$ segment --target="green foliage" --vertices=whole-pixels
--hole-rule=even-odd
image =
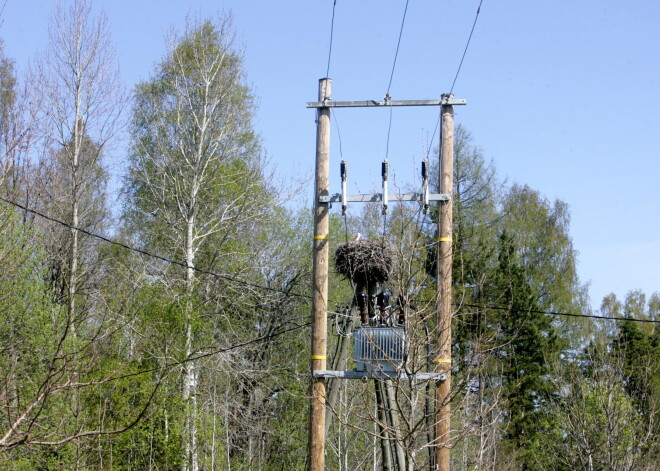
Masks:
[[[594,340],[578,358],[555,364],[554,379],[561,384],[561,393],[549,399],[547,409],[555,427],[555,440],[543,442],[537,451],[546,462],[557,462],[557,469],[651,470],[657,467],[658,428],[657,423],[660,397],[652,382],[657,380],[660,357],[653,349],[650,337],[645,335],[631,322],[621,323],[619,334],[614,338]],[[615,301],[615,297],[609,296],[609,302]]]
[[[619,327],[618,335],[612,340],[612,355],[618,358],[622,367],[623,384],[627,393],[635,402],[636,407],[649,419],[660,412],[660,337],[658,327],[652,332],[645,332],[637,322],[623,322]],[[624,306],[625,317],[636,319],[652,319],[658,293],[654,293],[648,304],[648,310],[645,296],[640,290],[628,292]]]
[[[0,39],[0,135],[5,136],[9,131],[9,129],[12,124],[13,112],[13,108],[16,102],[16,90],[17,82],[14,69],[14,61],[8,58],[4,54],[4,43]],[[1,157],[4,157],[4,154],[10,149],[2,149]],[[7,144],[3,138],[0,145]]]
[[[0,437],[16,426],[0,456],[1,469],[181,469],[193,422],[200,469],[304,469],[307,453],[309,389],[309,298],[311,283],[311,210],[292,211],[278,205],[252,122],[256,102],[245,82],[241,54],[233,47],[231,23],[227,20],[193,22],[155,69],[151,78],[137,86],[130,128],[131,141],[120,240],[219,276],[132,254],[115,246],[99,246],[81,235],[78,305],[72,314],[65,311],[71,243],[69,228],[35,224],[27,215],[2,207],[0,218]],[[453,460],[458,469],[652,469],[657,460],[660,393],[660,330],[633,323],[586,326],[553,318],[540,311],[587,312],[586,290],[577,277],[568,206],[563,201],[552,201],[525,185],[505,186],[466,129],[456,128],[454,179],[454,317],[453,424],[458,431]],[[415,371],[426,369],[434,347],[435,246],[436,208],[426,218],[409,205],[393,205],[386,220],[375,205],[367,205],[359,216],[330,215],[330,243],[335,247],[359,230],[369,240],[388,239],[395,248],[396,275],[382,288],[414,298],[406,327],[411,346],[407,365]],[[107,175],[99,160],[103,146],[83,133],[78,174],[62,171],[71,160],[72,144],[51,151],[42,205],[50,214],[71,223],[71,202],[76,198],[83,209],[78,226],[102,233]],[[374,384],[342,385],[328,441],[327,465],[334,469],[383,459],[372,455]],[[433,387],[399,383],[396,397],[403,443],[419,468],[428,466],[428,430],[431,426]],[[633,291],[621,303],[613,294],[602,301],[603,315],[658,319],[660,296]],[[6,135],[12,122],[17,88],[12,61],[3,56],[0,45],[0,135]],[[331,269],[329,315],[351,304],[354,286]],[[328,341],[329,363],[337,360],[341,336],[331,333]],[[184,385],[194,364],[194,392],[186,397]],[[347,322],[331,324],[330,332],[346,330]],[[2,192],[15,191],[6,181],[12,167],[2,180]]]

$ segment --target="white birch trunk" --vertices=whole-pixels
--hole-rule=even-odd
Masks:
[[[183,377],[183,397],[185,410],[184,425],[184,458],[182,462],[182,471],[198,471],[197,438],[197,405],[196,390],[197,382],[195,365],[192,360],[184,364]],[[193,330],[192,321],[193,313],[192,298],[195,278],[194,265],[193,237],[195,220],[194,216],[187,221],[186,234],[185,260],[187,265],[186,272],[186,291],[185,320],[186,338],[185,342],[186,360],[193,355]]]

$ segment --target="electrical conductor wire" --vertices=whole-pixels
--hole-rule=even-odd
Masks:
[[[400,29],[397,45],[396,49],[392,68],[387,90],[386,96],[389,95],[390,90],[396,65],[400,45],[404,26],[408,7],[409,0],[407,0],[404,11]]]
[[[460,62],[449,93],[452,93],[458,77],[469,47],[475,28],[480,12],[481,7],[484,0],[480,0],[480,1],[475,17],[468,39],[465,48]]]
[[[452,94],[463,64],[465,58],[474,32],[479,15],[483,0],[480,1],[467,41],[453,81],[450,90],[449,94]],[[439,116],[435,125],[433,134],[429,142],[429,146],[427,152],[427,159],[430,154],[432,143],[440,123],[440,116]]]
[[[403,15],[396,49],[392,68],[385,98],[386,101],[389,101],[390,97],[390,91],[392,83],[399,51],[400,46],[408,8],[409,0],[406,0],[406,3]],[[390,112],[388,129],[386,145],[386,149],[385,158],[388,159],[389,148],[389,144],[391,131],[392,119],[392,108],[390,105]]]
[[[329,73],[331,57],[333,41],[334,24],[335,14],[335,9],[337,1],[338,0],[334,0],[333,2],[332,17],[331,22],[330,39],[328,57],[326,74],[325,77],[329,79]]]
[[[185,263],[143,250],[89,231],[75,226],[42,213],[38,211],[0,196],[0,200],[17,208],[68,228],[130,251],[144,255],[161,261],[188,269],[192,269],[197,272],[212,276],[217,278],[268,291],[275,292],[289,296],[295,296],[310,299],[314,298],[312,296],[283,290],[253,283],[226,275],[222,275],[211,271],[188,265]]]
[[[293,297],[300,297],[312,300],[313,296],[294,292],[287,291],[262,285],[226,275],[223,275],[196,267],[189,266],[185,263],[170,259],[166,257],[143,250],[72,225],[52,217],[13,201],[0,196],[0,200],[17,208],[68,228],[85,234],[89,236],[130,251],[185,268],[191,268],[195,271],[212,276],[255,288],[278,293]],[[660,320],[650,319],[641,319],[605,316],[547,311],[518,309],[501,306],[461,304],[453,304],[458,307],[463,306],[483,309],[504,310],[515,312],[529,312],[548,315],[596,319],[601,320],[628,321],[644,323],[660,323]],[[329,300],[331,301],[340,304],[337,301]]]

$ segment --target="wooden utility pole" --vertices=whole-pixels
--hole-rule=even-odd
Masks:
[[[437,257],[437,271],[436,275],[438,296],[437,303],[438,325],[438,339],[436,357],[437,370],[446,373],[446,379],[436,383],[436,415],[435,419],[436,469],[440,471],[450,471],[450,449],[449,445],[451,422],[450,391],[451,387],[451,316],[452,266],[453,259],[452,246],[452,218],[453,152],[454,130],[453,106],[444,103],[441,108],[441,139],[439,189],[440,193],[449,195],[449,200],[441,201],[438,222]],[[447,98],[451,100],[451,96],[443,95],[443,99]]]
[[[329,243],[328,239],[329,225],[329,203],[320,201],[321,196],[329,196],[329,156],[330,134],[330,107],[323,106],[318,108],[317,116],[316,164],[315,179],[313,272],[312,329],[311,366],[312,374],[310,421],[309,458],[309,471],[323,471],[325,450],[325,417],[326,391],[325,378],[314,376],[314,370],[326,370],[327,348],[327,316]],[[331,79],[325,78],[319,81],[319,102],[326,103],[331,99]]]
[[[438,292],[437,310],[439,331],[436,357],[437,371],[433,373],[419,373],[414,376],[418,379],[436,381],[436,418],[435,422],[436,468],[442,471],[449,471],[450,408],[449,403],[451,356],[452,210],[451,200],[453,165],[453,105],[466,105],[467,99],[456,99],[451,95],[443,95],[441,100],[391,100],[331,101],[331,79],[325,78],[319,81],[319,102],[307,102],[307,108],[317,108],[317,150],[316,155],[315,210],[313,277],[313,312],[311,365],[312,375],[309,448],[308,459],[309,471],[324,471],[326,389],[325,378],[364,378],[364,372],[350,371],[326,371],[327,339],[327,309],[329,249],[328,242],[329,220],[329,203],[341,202],[344,207],[347,202],[392,201],[441,201],[438,225],[438,270],[437,274]],[[364,107],[389,109],[396,106],[441,106],[442,126],[440,194],[416,193],[389,196],[380,194],[372,195],[361,195],[329,194],[329,164],[330,108]],[[398,450],[399,462],[403,462],[402,450]],[[385,405],[387,394],[380,397]],[[388,452],[383,454],[386,461]]]

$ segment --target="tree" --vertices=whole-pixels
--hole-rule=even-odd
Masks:
[[[189,359],[197,352],[203,335],[217,330],[220,325],[205,331],[200,330],[200,315],[224,298],[236,306],[242,295],[217,280],[198,278],[196,268],[222,271],[239,268],[254,258],[248,248],[258,226],[270,213],[266,208],[273,196],[268,194],[259,142],[251,128],[254,105],[250,90],[244,85],[241,56],[234,47],[231,18],[227,16],[216,21],[190,20],[182,37],[172,37],[170,52],[159,65],[152,79],[137,86],[131,129],[131,149],[129,173],[126,182],[128,201],[124,219],[145,246],[183,261],[186,268],[166,267],[158,278],[172,295],[180,300],[184,324],[182,358]],[[199,374],[196,362],[189,361],[183,364],[182,390],[185,407],[183,433],[182,470],[198,470],[198,396]]]
[[[40,96],[33,92],[32,80],[29,76],[21,83],[18,78],[13,60],[4,55],[4,42],[0,39],[0,187],[3,195],[9,197],[13,201],[21,196],[22,191],[25,195],[23,201],[29,203],[30,194],[27,182],[29,174],[29,160],[28,156],[38,135],[38,115],[37,110],[40,103]]]
[[[476,459],[462,457],[464,463],[483,468],[511,459],[523,466],[532,466],[533,448],[538,438],[550,428],[544,417],[544,398],[555,390],[549,376],[548,363],[562,352],[570,353],[569,347],[580,348],[588,334],[586,326],[577,322],[557,320],[535,312],[548,310],[579,312],[588,309],[586,286],[580,284],[575,268],[577,253],[573,247],[569,231],[570,217],[567,204],[559,200],[551,202],[530,187],[515,184],[507,188],[498,178],[493,164],[486,161],[481,150],[475,146],[468,131],[458,125],[455,136],[453,221],[454,275],[453,301],[457,306],[453,318],[454,377],[460,385],[455,388],[454,409],[467,430],[463,443],[457,444],[466,454],[476,450]],[[430,261],[427,270],[433,277],[435,255],[433,247],[434,233],[427,231]],[[522,455],[513,451],[514,446],[524,447]],[[431,220],[438,217],[431,211]]]
[[[622,322],[621,335],[613,339],[596,339],[574,360],[555,363],[553,376],[560,385],[560,394],[549,397],[548,414],[555,426],[548,438],[540,443],[537,462],[542,464],[541,469],[566,470],[582,469],[589,470],[651,470],[657,468],[658,450],[658,419],[660,398],[658,389],[652,388],[653,381],[657,381],[660,358],[644,334],[631,322]],[[635,351],[642,343],[646,347],[641,351]],[[641,355],[632,360],[627,354]]]
[[[630,322],[624,322],[619,326],[618,333],[612,341],[612,354],[618,361],[621,366],[624,388],[642,415],[648,419],[654,418],[660,411],[660,335],[656,326],[655,331],[643,330],[647,325]],[[630,319],[653,320],[654,309],[658,300],[658,293],[654,293],[647,304],[645,293],[640,290],[634,290],[627,293],[624,305],[624,317]],[[660,428],[656,427],[659,432]]]
[[[133,359],[124,354],[121,361],[107,361],[115,352],[107,351],[114,338],[122,329],[116,312],[106,311],[100,287],[102,280],[98,251],[92,238],[80,235],[79,228],[101,232],[106,211],[104,190],[107,179],[101,160],[116,131],[121,109],[121,93],[104,16],[93,18],[89,3],[74,0],[69,6],[59,5],[54,11],[49,30],[49,54],[41,58],[36,72],[32,77],[38,82],[41,93],[33,102],[39,106],[45,150],[41,158],[38,180],[29,205],[65,223],[68,229],[45,219],[23,218],[22,234],[30,234],[32,244],[23,244],[27,265],[35,271],[24,287],[7,290],[17,299],[24,299],[26,307],[15,329],[17,333],[26,332],[23,325],[34,328],[33,363],[20,374],[9,377],[13,402],[7,411],[7,429],[3,428],[2,446],[31,461],[33,468],[49,467],[49,458],[54,458],[52,466],[77,467],[94,461],[83,452],[93,436],[97,440],[130,428],[138,421],[145,409],[145,401],[135,401],[130,415],[119,420],[103,420],[113,401],[92,401],[101,397],[113,374],[131,364]],[[136,391],[151,393],[157,388],[145,382]],[[29,452],[35,448],[42,450],[42,454]],[[26,183],[24,189],[33,191]]]
[[[106,211],[103,191],[107,181],[102,162],[102,156],[117,130],[123,103],[123,94],[114,60],[114,50],[110,43],[106,17],[102,14],[96,18],[92,17],[90,4],[83,0],[74,0],[68,8],[61,4],[56,7],[49,28],[49,53],[43,57],[39,67],[39,77],[43,92],[42,112],[44,116],[47,153],[44,157],[44,171],[41,177],[42,203],[51,215],[72,225],[68,235],[56,233],[52,244],[57,252],[60,246],[68,249],[62,256],[52,255],[53,271],[64,291],[70,323],[74,331],[78,308],[82,259],[90,254],[77,227],[99,232]]]
[[[506,436],[515,447],[521,451],[521,460],[525,462],[523,469],[533,469],[533,448],[547,428],[544,403],[547,397],[556,391],[549,377],[550,371],[549,365],[558,359],[562,344],[549,316],[539,313],[539,297],[530,284],[525,269],[517,255],[513,244],[507,233],[503,232],[500,238],[499,259],[499,269],[491,289],[497,305],[505,306],[509,309],[501,319],[496,340],[497,347],[495,353],[504,364],[502,371],[504,406],[508,411]]]

